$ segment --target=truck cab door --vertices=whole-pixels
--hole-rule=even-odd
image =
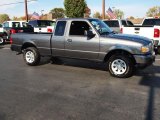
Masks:
[[[52,55],[55,56],[62,56],[62,58],[65,54],[64,55],[65,51],[65,33],[66,25],[66,21],[58,21],[56,27],[54,34],[52,37],[51,41],[51,45]]]
[[[70,30],[68,31],[68,35],[65,40],[65,56],[67,57],[83,59],[90,59],[95,60],[93,59],[98,59],[99,51],[99,38],[96,34],[96,33],[92,27],[89,22],[85,21],[71,21],[69,26]],[[93,33],[93,35],[92,37],[88,37],[85,33],[89,32],[87,33]],[[95,32],[95,36],[94,34]]]

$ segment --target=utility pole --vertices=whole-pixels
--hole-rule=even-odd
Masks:
[[[105,11],[106,13],[105,8],[105,0],[102,0],[102,19],[105,19]]]
[[[28,23],[28,9],[27,0],[23,1],[25,2],[25,10],[26,20]]]

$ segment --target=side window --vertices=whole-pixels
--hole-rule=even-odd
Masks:
[[[33,27],[37,27],[36,22],[37,21],[29,21],[29,23],[27,23]]]
[[[0,28],[2,28],[2,25],[0,23]]]
[[[71,23],[69,35],[81,36],[85,36],[85,31],[91,30],[90,29],[90,27],[88,23],[84,21],[74,21]]]
[[[64,34],[65,29],[66,25],[66,21],[58,21],[57,24],[55,31],[55,36],[63,36]]]
[[[130,26],[134,26],[134,25],[131,21],[127,21],[128,25]]]
[[[123,26],[127,26],[127,22],[124,20],[121,21]]]

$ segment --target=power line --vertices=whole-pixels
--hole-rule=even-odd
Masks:
[[[16,2],[12,3],[2,4],[0,4],[0,6],[6,6],[11,5],[25,3],[23,2]],[[37,1],[39,0],[29,0],[27,2]]]

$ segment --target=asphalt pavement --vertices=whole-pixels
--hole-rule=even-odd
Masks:
[[[9,49],[10,45],[6,45],[4,46],[0,46],[0,120],[160,120],[160,56],[157,56],[156,61],[153,65],[143,70],[138,70],[133,77],[125,79],[120,79],[111,77],[104,64],[78,60],[63,59],[63,65],[51,64],[47,58],[42,60],[41,65],[34,67],[28,66],[24,63],[22,55],[17,55]]]

